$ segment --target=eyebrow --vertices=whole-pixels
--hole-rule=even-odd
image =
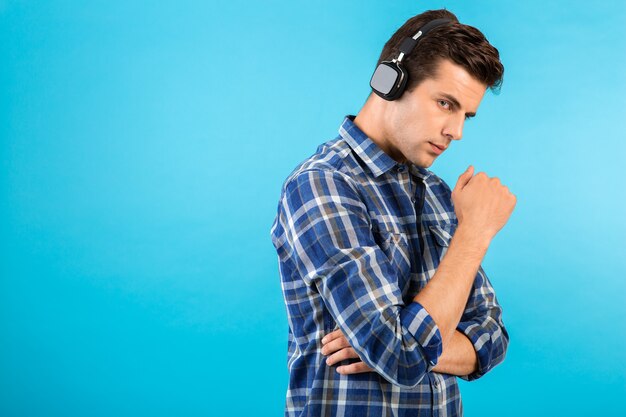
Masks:
[[[449,94],[445,93],[440,93],[441,97],[442,96],[451,102],[452,102],[455,107],[459,108],[461,107],[459,101],[453,96]],[[470,113],[465,113],[465,116],[469,118],[477,116],[475,112],[468,112]]]

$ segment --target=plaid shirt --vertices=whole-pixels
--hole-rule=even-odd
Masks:
[[[354,116],[347,116],[341,125],[338,137],[320,146],[315,154],[299,165],[285,181],[271,235],[278,254],[281,283],[288,314],[288,367],[290,375],[285,414],[291,416],[462,416],[462,404],[456,376],[431,371],[442,351],[442,341],[438,327],[424,307],[412,299],[433,277],[458,224],[448,185],[427,169],[398,163],[386,154],[353,123]],[[502,321],[502,310],[482,266],[476,275],[471,293],[457,329],[467,335],[478,354],[478,371],[462,378],[468,380],[479,378],[503,360],[508,344],[508,336]],[[360,357],[374,372],[340,376],[335,366],[327,366],[321,351],[321,338],[339,327]]]

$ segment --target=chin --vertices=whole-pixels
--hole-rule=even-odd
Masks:
[[[424,160],[416,162],[414,162],[414,165],[419,166],[417,167],[428,169],[434,163],[434,159],[430,160],[428,160],[424,161]]]

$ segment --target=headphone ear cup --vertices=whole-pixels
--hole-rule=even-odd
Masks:
[[[394,61],[384,61],[379,64],[371,78],[370,85],[373,91],[382,98],[389,101],[394,96],[403,76],[402,71]]]
[[[398,70],[400,75],[399,74],[399,79],[396,86],[393,91],[393,95],[390,94],[389,100],[395,100],[401,97],[406,87],[408,79],[408,74],[402,66],[397,65]]]
[[[407,74],[403,68],[396,62],[390,61],[383,61],[377,67],[370,81],[370,85],[373,91],[382,98],[389,101],[395,100],[402,95],[407,81]]]

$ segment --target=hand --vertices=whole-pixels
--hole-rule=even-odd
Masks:
[[[459,178],[452,193],[452,199],[454,204],[459,226],[468,229],[475,235],[491,240],[507,222],[516,204],[516,197],[500,181],[497,177],[490,178],[483,171],[473,176],[474,169],[471,165]]]
[[[330,366],[347,359],[360,359],[355,350],[351,347],[341,330],[335,330],[325,336],[322,340],[323,347],[321,353],[327,357],[326,363]],[[337,372],[344,375],[368,372],[373,372],[374,370],[367,366],[362,360],[351,364],[337,367]]]

